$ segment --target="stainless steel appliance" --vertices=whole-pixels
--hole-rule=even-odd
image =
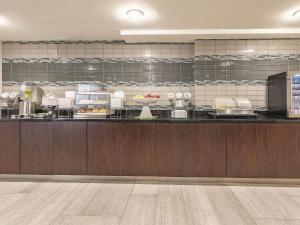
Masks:
[[[214,116],[215,118],[218,117],[257,117],[257,115],[254,111],[251,101],[247,98],[239,97],[234,98],[226,97],[219,97],[214,100],[214,104],[213,107],[214,111],[207,113],[210,115]]]
[[[179,92],[175,93],[168,93],[168,99],[174,109],[172,110],[171,115],[172,118],[186,118],[188,117],[188,113],[186,109],[190,101],[191,97],[191,93],[188,92],[184,93]]]
[[[288,71],[290,72],[285,72],[273,75],[268,77],[268,81],[267,85],[268,89],[268,111],[270,115],[274,116],[278,116],[292,118],[300,118],[300,71]]]
[[[41,88],[37,86],[33,85],[23,84],[21,86],[20,94],[20,98],[19,115],[21,116],[28,117],[35,113],[35,111],[38,105],[40,105],[42,101],[43,92]]]

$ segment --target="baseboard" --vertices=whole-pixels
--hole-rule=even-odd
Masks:
[[[21,182],[118,182],[141,183],[165,183],[188,184],[198,184],[221,185],[285,185],[292,186],[296,185],[300,185],[300,179],[294,179],[272,178],[236,178],[204,177],[159,177],[137,176],[98,176],[76,175],[20,175],[0,174],[0,181]]]

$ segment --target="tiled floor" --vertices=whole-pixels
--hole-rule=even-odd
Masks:
[[[55,183],[45,182],[8,182],[0,181],[0,225],[300,225],[300,187],[288,187],[254,186],[247,185],[239,186],[195,185],[157,184],[137,183],[139,184],[125,182],[121,183],[83,183],[59,182]]]

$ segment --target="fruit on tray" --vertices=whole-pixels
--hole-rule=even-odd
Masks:
[[[157,99],[161,97],[158,95],[154,95],[148,94],[144,96],[142,95],[138,95],[134,96],[134,99],[141,99],[148,98],[149,100],[149,98],[153,99]]]
[[[146,98],[142,95],[137,95],[133,97],[136,99],[142,99]]]

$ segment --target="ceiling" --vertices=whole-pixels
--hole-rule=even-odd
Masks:
[[[128,0],[9,0],[0,0],[0,15],[8,19],[8,24],[0,27],[0,40],[122,40],[135,42],[156,41],[191,41],[196,38],[220,38],[277,37],[300,37],[300,31],[296,32],[290,31],[283,34],[235,34],[234,30],[226,34],[221,32],[227,29],[260,29],[283,28],[300,28],[300,21],[291,16],[295,10],[300,9],[300,0],[177,0],[138,0],[134,1]],[[211,32],[199,32],[202,34],[156,35],[120,36],[120,31],[129,29],[153,29],[157,30],[164,29],[196,29],[200,30],[215,29]],[[125,12],[131,8],[138,8],[144,11],[145,15],[144,20],[139,22],[129,21]]]

